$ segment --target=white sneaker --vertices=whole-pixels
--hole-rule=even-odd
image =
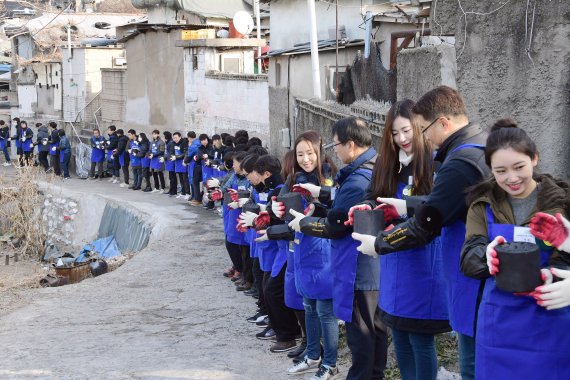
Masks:
[[[111,182],[110,183],[114,181],[114,177],[110,177],[107,182]]]
[[[119,182],[117,179],[114,179],[110,182],[113,184],[115,184]]]
[[[160,192],[162,194],[166,194],[167,193],[166,189],[161,189]]]
[[[154,189],[150,192],[152,193],[156,193],[161,191],[158,189]]]
[[[319,368],[320,359],[316,360],[309,359],[308,357],[305,357],[304,360],[293,366],[288,369],[287,372],[290,375],[296,375],[314,371],[317,371]]]
[[[178,194],[178,196],[177,194],[175,198],[178,199],[182,198],[184,196],[182,194]]]
[[[336,376],[339,372],[337,366],[331,367],[325,365],[321,365],[318,370],[316,374],[311,377],[311,380],[327,380],[331,379]]]
[[[185,195],[184,194],[183,199],[187,201],[190,200],[191,195],[190,197],[190,195]]]
[[[119,186],[122,188],[130,186],[129,185],[123,182],[123,184],[122,182]]]
[[[6,162],[2,165],[5,166],[11,166],[11,163],[10,162]]]

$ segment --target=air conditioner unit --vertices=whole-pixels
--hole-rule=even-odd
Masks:
[[[113,66],[125,66],[127,65],[127,61],[126,58],[122,57],[114,57],[113,60]]]
[[[243,58],[242,54],[222,54],[220,57],[220,71],[228,73],[243,73]]]

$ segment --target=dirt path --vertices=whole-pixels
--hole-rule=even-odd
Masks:
[[[261,330],[246,322],[246,318],[256,311],[252,299],[236,292],[233,285],[220,274],[229,265],[221,229],[221,220],[211,212],[198,208],[190,208],[187,203],[161,195],[136,193],[105,183],[94,184],[75,179],[63,185],[70,190],[98,192],[118,200],[123,199],[142,210],[160,214],[160,228],[164,236],[151,242],[149,246],[114,272],[73,285],[56,288],[24,290],[16,294],[0,293],[1,298],[22,299],[21,307],[16,310],[0,310],[0,340],[3,351],[0,357],[0,378],[120,379],[288,379],[284,372],[291,362],[282,355],[269,353],[270,342],[257,340],[253,335]],[[155,207],[156,203],[164,205],[163,209]]]

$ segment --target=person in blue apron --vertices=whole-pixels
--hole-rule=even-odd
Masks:
[[[193,206],[202,206],[202,192],[199,184],[203,181],[203,176],[204,160],[208,160],[208,154],[210,150],[210,143],[209,138],[207,134],[200,134],[198,138],[200,145],[196,153],[192,158],[194,162],[194,165],[192,177],[192,188],[193,198],[190,204]]]
[[[11,160],[9,150],[10,133],[10,129],[4,120],[0,120],[0,148],[4,155],[5,161],[4,166],[11,166]]]
[[[175,172],[178,177],[181,189],[181,194],[176,197],[178,198],[182,198],[185,200],[190,200],[190,185],[189,187],[187,168],[184,164],[184,160],[187,155],[188,145],[187,139],[183,138],[180,132],[176,132],[173,134],[174,148],[175,168]]]
[[[90,139],[91,149],[91,166],[89,176],[92,179],[99,178],[101,181],[103,177],[103,167],[105,160],[105,145],[106,141],[104,137],[100,135],[100,130],[96,127],[93,131],[93,135]],[[97,178],[95,175],[95,170],[97,166],[98,171]]]
[[[108,181],[115,184],[119,182],[120,178],[120,174],[118,164],[118,160],[115,159],[114,153],[118,146],[119,139],[116,132],[117,131],[116,126],[112,125],[107,129],[108,139],[106,148],[107,150],[107,157],[108,171],[112,174],[110,179]]]
[[[438,367],[435,339],[436,334],[450,331],[442,266],[442,255],[440,239],[436,238],[424,246],[380,256],[380,292],[378,300],[380,320],[391,329],[400,373],[403,380],[429,379],[436,380]],[[379,157],[374,170],[374,180],[366,197],[368,201],[351,209],[348,220],[353,221],[353,211],[358,210],[370,210],[376,208],[381,197],[395,197],[404,200],[404,195],[427,195],[431,190],[433,175],[433,157],[431,148],[421,133],[417,124],[412,123],[412,108],[415,104],[410,100],[403,100],[394,104],[387,114],[384,132],[381,142]],[[380,205],[385,212],[385,225],[396,224],[404,220],[399,218],[393,220],[394,214],[386,206]]]
[[[188,147],[186,159],[185,157],[184,162],[186,164],[188,175],[188,181],[190,186],[191,194],[191,200],[197,200],[195,190],[193,186],[193,176],[195,164],[194,157],[197,153],[200,146],[200,140],[196,138],[196,131],[188,131],[187,134]]]
[[[332,206],[325,217],[304,217],[299,212],[297,218],[301,232],[307,235],[331,239],[331,263],[333,278],[333,310],[338,319],[345,320],[347,343],[352,355],[352,364],[346,379],[382,379],[387,359],[387,328],[381,324],[378,307],[378,293],[380,278],[380,266],[379,259],[364,255],[359,255],[356,249],[357,243],[350,235],[352,228],[346,223],[349,209],[365,199],[365,194],[371,182],[373,168],[377,158],[376,150],[372,148],[372,137],[367,125],[362,119],[351,117],[337,121],[332,127],[332,142],[329,146],[334,148],[338,158],[346,166],[340,170],[335,179],[338,187],[331,190],[308,184],[297,186],[314,198],[326,204],[332,200]]]
[[[250,245],[246,242],[245,233],[237,229],[239,215],[241,214],[241,207],[246,200],[238,200],[225,204],[227,215],[226,233],[228,242],[236,245],[240,253],[242,264],[242,268],[241,279],[235,282],[236,289],[240,291],[245,291],[251,289],[254,280],[252,271],[253,262],[250,256]],[[241,168],[241,163],[247,154],[244,152],[238,152],[233,155],[233,169],[235,174],[230,181],[223,186],[221,190],[236,194],[239,191],[244,191],[250,189],[250,184]]]
[[[460,253],[465,237],[465,219],[467,212],[466,189],[477,184],[488,175],[489,169],[485,162],[483,150],[487,135],[478,125],[469,122],[466,106],[461,96],[456,90],[446,86],[440,86],[424,94],[412,108],[413,119],[420,127],[422,133],[438,151],[434,158],[436,167],[441,165],[437,170],[431,193],[424,197],[408,197],[403,200],[395,198],[383,198],[382,202],[393,206],[398,215],[407,215],[407,219],[392,228],[379,233],[376,237],[367,235],[353,236],[362,243],[357,249],[363,253],[371,255],[391,253],[425,246],[439,235],[443,253],[442,270],[445,284],[450,325],[458,333],[459,349],[459,362],[462,379],[467,380],[474,378],[475,359],[475,333],[477,304],[483,285],[482,281],[466,277],[461,272],[459,266]]]
[[[526,241],[537,244],[540,249],[541,267],[568,267],[570,263],[570,253],[561,251],[550,243],[535,237],[528,226],[537,212],[553,215],[558,214],[569,215],[570,185],[545,174],[537,174],[533,171],[538,162],[538,152],[535,144],[513,119],[501,119],[492,128],[486,143],[485,158],[494,175],[471,191],[469,198],[470,204],[466,225],[466,238],[461,257],[461,270],[468,276],[478,279],[487,279],[479,308],[476,336],[476,367],[475,374],[477,379],[570,379],[570,334],[565,333],[570,329],[570,306],[550,310],[540,305],[540,287],[533,293],[514,294],[498,289],[493,276],[505,268],[495,253],[495,247],[506,242]],[[542,269],[542,280],[550,284],[553,278],[550,269]]]
[[[128,136],[129,140],[128,145],[128,149],[127,151],[129,155],[130,165],[132,169],[133,175],[133,184],[127,188],[134,190],[140,190],[142,183],[142,156],[140,146],[136,132],[133,128],[128,131]]]
[[[57,148],[60,154],[60,162],[64,180],[70,179],[69,168],[69,164],[71,159],[71,155],[72,151],[70,142],[66,135],[63,129],[59,131],[59,143]]]
[[[288,374],[298,374],[307,372],[316,371],[315,379],[328,378],[337,374],[338,322],[333,312],[331,259],[330,244],[329,239],[310,236],[296,231],[294,249],[295,283],[297,290],[303,297],[307,335],[307,353],[304,360],[288,369]],[[308,183],[319,186],[325,185],[332,186],[332,178],[336,173],[336,168],[330,159],[324,154],[321,135],[314,131],[307,131],[300,135],[294,143],[296,160],[293,174],[287,179],[286,184],[282,189],[281,194],[292,191],[295,185]],[[283,204],[276,200],[272,202],[272,212],[276,217],[281,218],[285,217]],[[323,338],[324,354],[321,362],[320,342]]]
[[[43,125],[40,123],[36,123],[36,126],[38,129],[37,137],[35,145],[39,146],[38,147],[38,161],[43,168],[46,173],[49,169],[49,164],[48,160],[49,150],[49,134],[47,126]]]
[[[145,183],[144,187],[143,192],[151,192],[152,190],[150,179],[150,167],[151,159],[149,158],[150,152],[150,142],[148,138],[145,133],[141,132],[138,137],[138,141],[140,149],[141,160],[142,174],[142,178],[144,179]]]
[[[165,180],[163,170],[164,172],[164,164],[165,144],[160,137],[160,132],[155,129],[152,133],[152,140],[150,143],[150,153],[149,158],[151,159],[150,168],[151,168],[154,181],[154,188],[153,193],[156,192],[165,193]]]
[[[166,130],[163,134],[165,145],[165,152],[164,157],[165,169],[168,173],[169,183],[169,190],[167,194],[170,196],[176,196],[178,192],[178,183],[176,174],[175,169],[175,161],[174,142],[172,138],[172,133]]]
[[[17,138],[16,143],[17,151],[19,156],[19,160],[20,166],[25,166],[32,165],[31,156],[33,152],[34,145],[33,144],[33,131],[28,126],[26,121],[21,121],[20,126],[16,138]]]
[[[57,149],[59,142],[59,131],[57,127],[57,123],[53,121],[49,122],[50,137],[48,143],[49,147],[50,163],[50,170],[57,176],[61,175],[60,161],[59,152]]]

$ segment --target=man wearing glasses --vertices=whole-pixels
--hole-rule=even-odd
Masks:
[[[455,90],[446,86],[441,86],[426,93],[414,106],[413,111],[424,135],[438,151],[435,160],[441,163],[430,196],[403,201],[396,199],[387,202],[398,206],[395,209],[407,211],[408,220],[390,230],[382,232],[376,237],[361,235],[354,238],[362,241],[359,251],[369,255],[384,254],[426,245],[437,236],[441,234],[444,261],[443,265],[448,297],[450,323],[453,329],[458,332],[461,376],[463,380],[474,379],[475,355],[475,341],[474,337],[478,296],[484,282],[465,277],[460,271],[460,256],[465,234],[465,220],[468,208],[465,190],[481,181],[491,172],[485,163],[484,150],[487,134],[477,125],[469,122],[465,105],[461,95]]]

